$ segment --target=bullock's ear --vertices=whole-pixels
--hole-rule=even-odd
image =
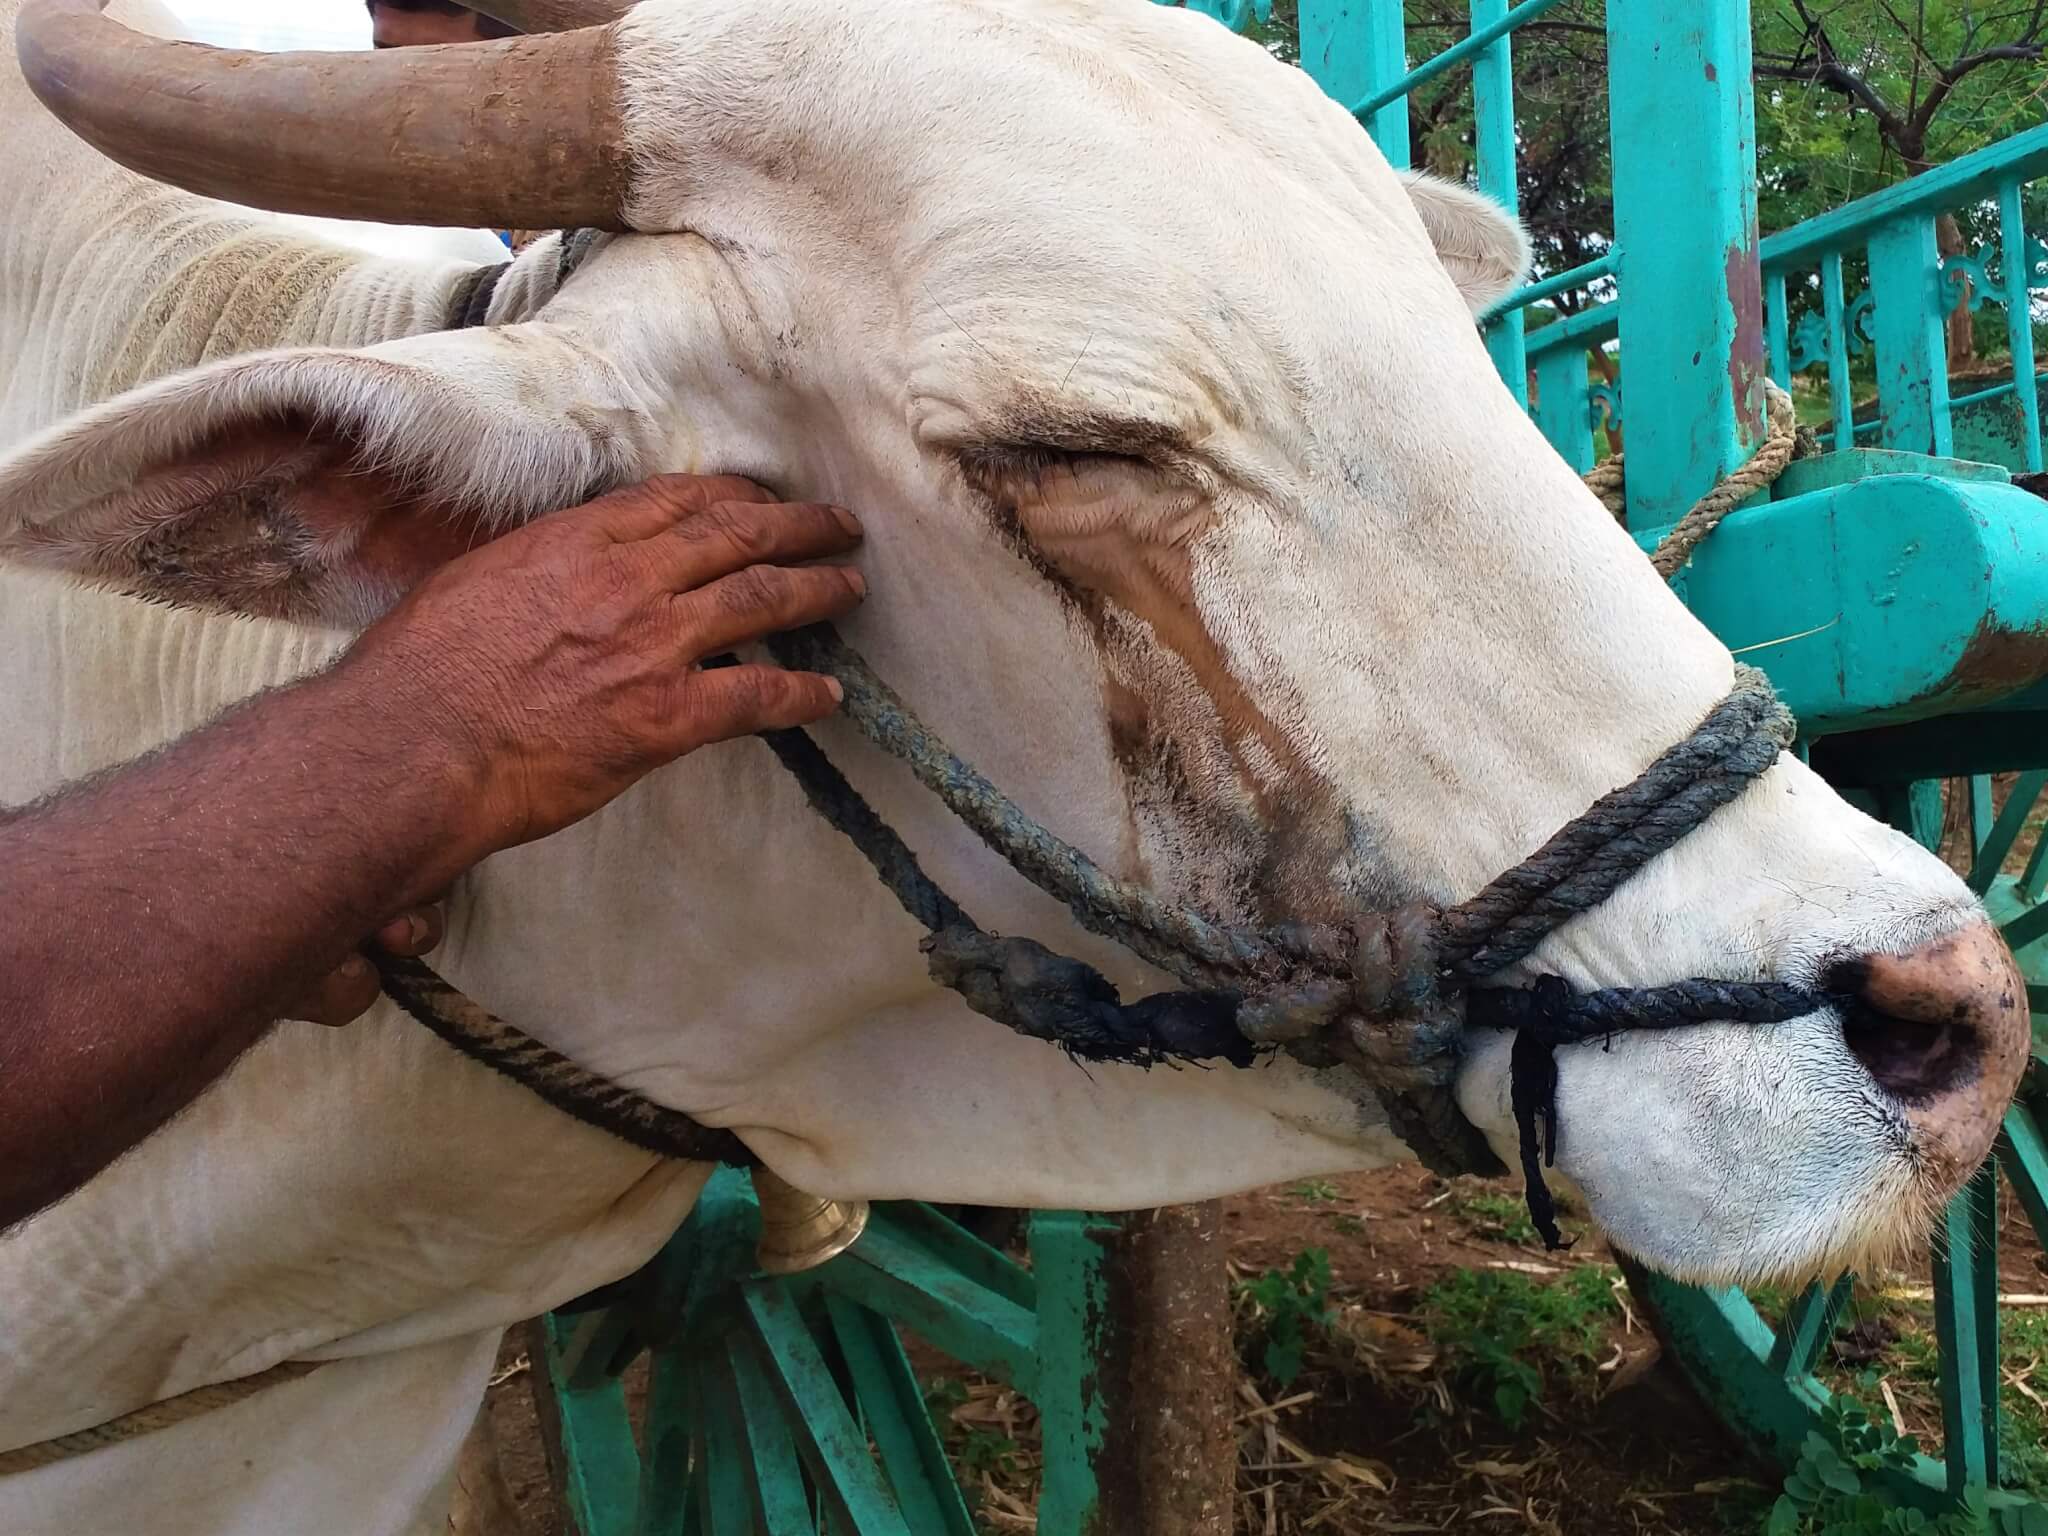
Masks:
[[[1424,173],[1409,172],[1402,179],[1438,255],[1472,312],[1478,314],[1519,285],[1531,264],[1530,246],[1522,226],[1489,197]]]
[[[495,330],[425,336],[360,351],[279,352],[239,358],[152,384],[77,415],[0,460],[0,559],[49,567],[152,599],[259,616],[345,624],[364,624],[435,567],[509,526],[636,477],[646,457],[647,428],[610,366],[541,323]]]

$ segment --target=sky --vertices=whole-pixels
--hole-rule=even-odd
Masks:
[[[364,0],[169,0],[172,9],[186,22],[189,36],[209,43],[267,50],[368,48],[370,32]]]

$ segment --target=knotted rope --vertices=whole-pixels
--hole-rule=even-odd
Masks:
[[[1777,1023],[1816,1010],[1824,999],[1792,984],[1708,979],[1576,993],[1555,977],[1530,990],[1473,985],[1523,960],[1558,926],[1602,903],[1622,882],[1745,790],[1792,742],[1793,724],[1761,673],[1739,665],[1733,690],[1690,735],[1474,896],[1440,912],[1421,905],[1369,914],[1351,927],[1256,930],[1215,922],[1111,876],[1029,817],[933,734],[831,629],[811,629],[768,642],[781,664],[836,677],[845,692],[844,714],[871,742],[898,758],[1001,858],[1068,907],[1082,927],[1119,942],[1192,987],[1125,1005],[1099,972],[1026,939],[999,938],[976,928],[802,732],[769,741],[823,816],[853,841],[905,908],[933,933],[926,946],[934,980],[957,991],[979,1012],[1085,1059],[1136,1062],[1218,1059],[1240,1066],[1254,1049],[1281,1046],[1313,1064],[1341,1060],[1359,1069],[1419,1156],[1447,1169],[1498,1166],[1447,1096],[1463,1023],[1516,1029],[1515,1102],[1531,1216],[1553,1246],[1561,1241],[1536,1150],[1538,1118],[1548,1123],[1548,1163],[1556,1133],[1554,1048],[1636,1029],[1709,1022]]]
[[[1720,481],[1666,531],[1649,555],[1654,568],[1668,580],[1685,564],[1697,547],[1731,511],[1755,493],[1773,484],[1796,455],[1798,426],[1795,407],[1788,393],[1773,380],[1764,380],[1767,422],[1766,439],[1746,463]],[[1587,485],[1619,521],[1625,514],[1625,454],[1615,454],[1582,477]]]

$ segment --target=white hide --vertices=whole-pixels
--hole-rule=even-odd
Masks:
[[[1469,313],[1515,279],[1522,247],[1457,196],[1409,196],[1340,107],[1204,17],[1135,0],[651,1],[625,23],[620,51],[640,226],[686,232],[609,241],[557,298],[536,250],[500,289],[493,332],[435,336],[464,268],[375,258],[115,172],[39,113],[8,66],[0,90],[0,523],[89,538],[129,479],[195,450],[208,429],[294,403],[375,443],[379,463],[501,519],[553,504],[591,481],[660,469],[736,472],[864,512],[871,600],[850,634],[920,713],[1041,819],[1115,869],[1245,916],[1261,903],[1466,894],[1689,730],[1729,683],[1731,665],[1514,407],[1473,334]],[[89,1530],[391,1532],[430,1526],[496,1330],[635,1267],[685,1214],[701,1180],[571,1124],[385,1011],[343,1033],[285,1025],[191,1111],[70,1201],[0,1240],[0,1447],[42,1438],[289,1357],[350,1356],[349,1368],[160,1441],[0,1483],[0,1529],[22,1536]],[[1247,1072],[1089,1070],[972,1015],[924,979],[916,930],[754,743],[699,753],[562,837],[494,859],[456,894],[441,964],[458,984],[591,1067],[743,1136],[785,1176],[822,1194],[1124,1209],[1376,1164],[1401,1154],[1366,1093],[1281,1059]],[[1895,1234],[1918,1210],[1901,1120],[1821,1018],[1767,1032],[1708,1031],[1563,1052],[1563,1166],[1609,1231],[1655,1263],[1700,1276],[1796,1272]],[[1954,877],[1789,763],[1541,954],[1575,982],[1647,984],[1696,973],[1809,980],[1827,960],[1953,928],[1972,908]],[[341,634],[162,609],[19,571],[0,573],[0,800],[22,800],[189,729],[227,701],[317,666]],[[940,879],[986,924],[1073,948],[1133,987],[1157,984],[995,863],[888,763],[835,724],[821,738]],[[1128,694],[1165,723],[1203,797],[1191,812],[1120,765],[1104,700]],[[1187,597],[1089,624],[1016,552],[1019,539],[1058,569],[1183,582]],[[1273,739],[1233,757],[1206,681],[1166,634],[1190,613]],[[1037,465],[1049,426],[1107,416],[1172,438],[1160,464],[1093,452]],[[1478,1041],[1459,1086],[1468,1113],[1507,1144],[1502,1052]],[[386,594],[339,569],[330,617],[350,617]],[[155,1494],[171,1462],[213,1501],[165,1509]],[[1305,783],[1284,849],[1259,803]],[[381,1431],[342,1451],[334,1423],[389,1412]],[[1454,281],[1428,241],[1458,230]]]

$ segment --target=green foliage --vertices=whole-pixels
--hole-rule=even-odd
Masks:
[[[1900,1504],[1883,1488],[1882,1477],[1908,1472],[1920,1448],[1912,1436],[1902,1436],[1853,1397],[1837,1396],[1823,1412],[1819,1429],[1809,1434],[1796,1464],[1764,1525],[1764,1536],[2048,1536],[2048,1513],[2037,1506],[1992,1509],[1980,1491],[1973,1490],[1962,1508],[1935,1517]]]
[[[1340,1198],[1340,1192],[1335,1184],[1326,1179],[1310,1179],[1297,1184],[1288,1191],[1291,1196],[1306,1203],[1321,1204],[1333,1202]]]
[[[2031,1360],[2036,1371],[2048,1358],[2048,1314],[2027,1309],[2003,1308],[2000,1315],[2001,1353],[2007,1367],[2007,1384],[2001,1398],[2000,1468],[2006,1485],[2027,1490],[2038,1498],[2048,1494],[2048,1416],[2037,1399],[2020,1390],[2011,1373]],[[2019,1377],[2038,1394],[2041,1382]]]
[[[952,1414],[970,1399],[966,1385],[957,1379],[941,1376],[928,1381],[923,1396],[926,1411],[959,1475],[958,1483],[971,1513],[978,1514],[984,1475],[1013,1482],[1020,1474],[1017,1458],[1021,1448],[1015,1439],[983,1425],[963,1425]]]
[[[1298,1253],[1287,1270],[1269,1270],[1255,1280],[1239,1284],[1238,1297],[1251,1308],[1255,1344],[1263,1372],[1282,1388],[1290,1387],[1301,1373],[1309,1340],[1327,1332],[1335,1317],[1329,1298],[1331,1271],[1327,1250],[1314,1248]]]
[[[1610,1323],[1620,1314],[1611,1290],[1614,1272],[1602,1266],[1582,1266],[1547,1285],[1513,1271],[1461,1271],[1448,1276],[1426,1293],[1420,1310],[1451,1374],[1471,1393],[1484,1400],[1511,1430],[1521,1427],[1529,1406],[1555,1387],[1578,1391],[1590,1380]]]
[[[1451,1208],[1467,1223],[1475,1236],[1485,1239],[1524,1245],[1536,1245],[1540,1240],[1523,1198],[1501,1193],[1486,1191],[1458,1199]]]

